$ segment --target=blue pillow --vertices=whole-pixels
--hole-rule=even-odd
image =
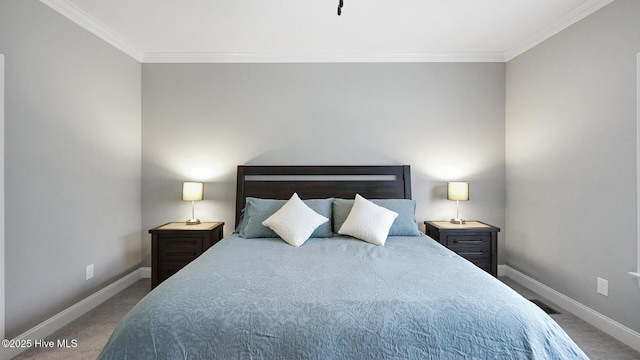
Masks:
[[[421,236],[415,217],[415,208],[416,204],[414,200],[408,199],[371,199],[370,201],[377,205],[381,206],[399,214],[389,231],[389,236]],[[350,212],[354,202],[352,199],[342,199],[336,198],[333,202],[333,227],[337,232],[342,226]]]
[[[281,208],[288,200],[264,199],[247,197],[243,217],[239,225],[239,236],[246,238],[278,238],[279,236],[272,230],[261,223]],[[333,197],[326,199],[315,199],[303,200],[304,203],[316,212],[321,215],[331,219]],[[311,237],[331,237],[333,233],[330,221],[321,225],[312,233]]]

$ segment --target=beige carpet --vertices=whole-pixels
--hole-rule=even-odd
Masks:
[[[123,318],[126,313],[150,291],[150,279],[142,279],[97,307],[93,310],[72,322],[46,339],[56,340],[60,339],[77,340],[77,348],[57,348],[51,349],[33,348],[22,353],[13,359],[82,360],[96,359],[119,321]]]
[[[150,279],[142,279],[90,312],[71,323],[48,338],[54,340],[60,339],[77,340],[78,347],[74,348],[52,349],[29,349],[13,359],[70,360],[83,360],[96,359],[117,323],[137,302],[150,291]],[[640,360],[640,354],[632,349],[598,330],[581,320],[567,313],[563,310],[509,279],[504,277],[503,281],[526,298],[531,299],[539,299],[561,313],[550,316],[557,321],[592,360]]]
[[[508,278],[501,278],[501,280],[519,293],[524,297],[528,299],[537,299],[542,301],[547,305],[561,313],[555,314],[550,315],[570,336],[591,360],[640,360],[640,353],[613,338],[580,319],[568,313],[561,308]]]

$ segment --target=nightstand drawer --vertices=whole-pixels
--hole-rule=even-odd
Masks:
[[[450,248],[459,255],[465,258],[470,259],[489,259],[491,255],[490,249],[480,248],[473,248],[470,247],[466,248]]]
[[[455,234],[446,236],[446,246],[452,250],[462,255],[462,252],[467,252],[472,253],[476,256],[483,256],[481,255],[475,254],[479,252],[487,256],[489,255],[491,248],[491,236],[487,235],[469,235]]]
[[[453,224],[447,221],[425,221],[425,227],[427,235],[477,266],[495,276],[497,276],[497,234],[500,230],[499,228],[479,221],[468,221],[464,224]]]
[[[479,259],[465,258],[469,261],[480,268],[490,273],[491,273],[491,261],[489,258],[483,259]]]
[[[162,242],[162,246],[158,249],[159,261],[170,260],[174,261],[181,260],[193,260],[202,253],[203,249],[202,244],[204,240],[200,237],[167,237],[163,236],[160,240]]]
[[[152,236],[151,249],[152,272],[151,277],[152,288],[154,288],[160,283],[170,277],[199,256],[208,249],[219,241],[223,235],[223,222],[204,222],[194,225],[188,225],[184,223],[177,222],[173,222],[148,230]]]
[[[159,283],[167,279],[176,273],[189,263],[186,261],[184,262],[165,262],[158,264],[157,275],[158,279],[158,283]]]

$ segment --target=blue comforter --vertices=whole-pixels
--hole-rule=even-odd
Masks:
[[[390,237],[383,248],[347,237],[310,239],[300,248],[291,247],[279,239],[246,239],[233,235],[224,239],[147,295],[118,325],[99,358],[104,359],[436,359],[587,359],[585,355],[549,316],[496,279],[427,237]]]

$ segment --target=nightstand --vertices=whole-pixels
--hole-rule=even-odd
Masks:
[[[478,221],[468,221],[464,224],[454,224],[448,221],[425,221],[426,231],[427,235],[458,254],[494,276],[497,276],[497,234],[500,230],[500,228]]]
[[[152,236],[152,288],[154,288],[163,281],[167,279],[220,240],[223,236],[223,222],[205,222],[195,225],[187,225],[183,222],[171,222],[149,230],[149,232]]]

